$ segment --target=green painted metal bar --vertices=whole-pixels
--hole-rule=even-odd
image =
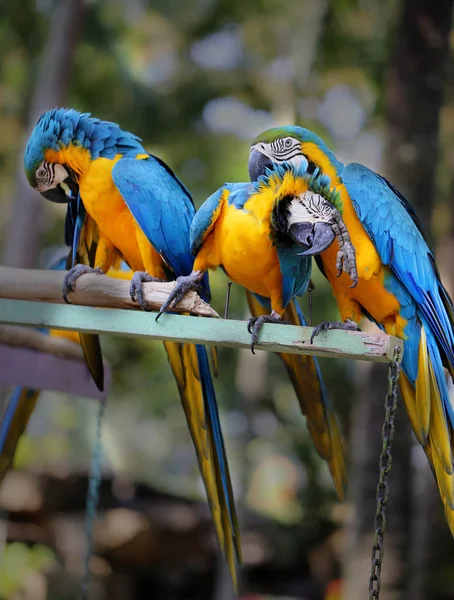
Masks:
[[[225,320],[169,314],[163,315],[158,323],[154,322],[156,313],[130,310],[95,308],[86,306],[66,305],[28,301],[0,299],[0,323],[38,327],[42,327],[102,334],[114,334],[163,340],[240,348],[250,348],[250,336],[247,330],[245,321]],[[257,349],[275,352],[294,353],[381,362],[388,362],[392,357],[395,346],[403,347],[402,341],[392,336],[360,332],[330,331],[320,335],[310,344],[312,328],[286,325],[265,324],[260,335],[260,343],[256,345]]]

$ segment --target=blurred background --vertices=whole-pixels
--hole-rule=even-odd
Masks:
[[[45,201],[30,189],[23,176],[22,155],[27,135],[43,110],[62,104],[117,123],[142,137],[147,149],[165,159],[190,189],[198,206],[225,181],[246,181],[248,151],[251,140],[267,127],[296,123],[319,133],[343,162],[359,161],[387,176],[415,204],[432,241],[445,285],[454,292],[454,79],[451,22],[453,0],[184,0],[1,0],[0,7],[0,233],[3,265],[42,268],[53,249],[62,243],[65,208]],[[350,490],[345,504],[337,503],[327,468],[315,453],[284,368],[275,355],[221,348],[217,391],[240,516],[245,564],[239,583],[242,600],[266,598],[309,600],[364,600],[367,596],[387,366],[331,360],[321,361],[327,388],[338,412],[348,446]],[[103,426],[102,480],[99,513],[95,524],[90,599],[228,600],[234,595],[218,552],[183,412],[161,343],[105,336],[101,344],[115,374]],[[84,510],[97,410],[95,401],[44,391],[18,450],[15,466],[0,490],[0,598],[10,600],[77,599],[85,552]],[[444,600],[454,598],[454,547],[424,454],[411,435],[404,410],[399,410],[393,461],[381,599]],[[338,317],[327,283],[314,266],[314,322]],[[215,308],[222,313],[227,280],[220,271],[211,276]],[[247,318],[244,291],[232,286],[230,318]]]

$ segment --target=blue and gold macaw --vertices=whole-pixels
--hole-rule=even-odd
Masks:
[[[404,340],[403,371],[400,388],[415,435],[424,449],[436,479],[450,528],[454,535],[454,469],[452,440],[454,420],[454,410],[449,394],[443,366],[454,376],[454,318],[453,305],[443,285],[422,225],[414,209],[396,188],[383,177],[360,164],[343,165],[317,136],[305,128],[289,126],[266,131],[253,142],[250,153],[249,170],[252,181],[261,177],[266,170],[288,162],[296,164],[307,160],[308,171],[319,170],[330,179],[332,188],[337,190],[340,200],[339,208],[356,252],[358,276],[358,283],[353,289],[346,274],[337,275],[336,262],[337,243],[333,244],[316,259],[322,271],[330,282],[344,323],[322,324],[314,333],[334,327],[353,328],[364,315],[374,322],[383,330]]]
[[[343,268],[355,279],[353,250],[336,207],[339,201],[338,195],[327,187],[328,180],[316,174],[305,176],[306,164],[302,167],[285,166],[267,172],[254,183],[226,184],[207,199],[197,213],[191,225],[191,250],[196,255],[192,275],[178,278],[176,287],[161,308],[161,314],[190,287],[198,284],[209,269],[221,267],[230,279],[246,288],[249,306],[254,317],[249,321],[248,328],[252,336],[252,351],[263,323],[286,322],[299,325],[307,324],[295,299],[306,291],[311,276],[311,255],[321,252],[331,245],[337,235],[340,242],[339,259]],[[307,418],[309,430],[319,455],[327,461],[339,498],[343,498],[346,481],[346,470],[340,433],[335,416],[324,387],[318,363],[313,357],[293,354],[279,354],[287,369],[303,413]]]
[[[24,432],[36,405],[40,391],[16,386],[13,391],[0,418],[0,485],[13,462],[18,443],[20,438]],[[75,332],[65,331],[49,330],[49,335],[64,337],[76,343],[80,343],[79,334]],[[54,270],[65,270],[67,261],[66,256],[59,258],[51,263],[48,268]]]
[[[72,288],[79,275],[93,268],[105,272],[124,260],[134,272],[131,282],[131,296],[146,310],[142,287],[144,281],[168,281],[191,272],[193,261],[190,250],[189,229],[195,210],[190,193],[163,161],[145,151],[138,137],[121,129],[117,124],[100,120],[72,109],[57,108],[42,115],[31,135],[25,153],[25,168],[30,184],[51,201],[68,203],[66,230],[67,241],[72,242],[74,262],[80,262],[68,273],[63,290],[65,296]],[[227,560],[235,584],[236,580],[235,555],[241,563],[239,533],[230,476],[207,354],[204,346],[163,342],[175,377],[187,419],[212,513],[219,545]],[[207,300],[210,296],[208,276],[201,283],[201,295]]]

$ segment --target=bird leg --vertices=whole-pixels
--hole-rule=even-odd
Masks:
[[[195,291],[199,293],[201,290],[201,280],[204,275],[204,271],[193,271],[189,276],[181,276],[176,279],[176,285],[170,293],[166,301],[162,305],[155,319],[157,321],[163,313],[167,312],[171,305],[176,306],[187,294],[191,290]]]
[[[143,287],[143,283],[148,282],[164,282],[164,280],[151,276],[147,272],[143,271],[135,271],[131,279],[130,286],[129,290],[130,296],[133,302],[137,302],[143,311],[151,311],[144,297]]]
[[[282,317],[278,313],[273,310],[270,315],[263,315],[256,317],[251,317],[248,321],[247,327],[248,331],[251,335],[251,352],[255,355],[255,345],[258,341],[259,334],[262,328],[265,323],[271,323],[290,324],[290,321],[282,321]]]
[[[310,343],[313,344],[313,339],[321,333],[330,330],[338,330],[357,331],[361,331],[358,326],[356,322],[346,318],[346,322],[332,321],[326,321],[319,324],[315,327],[312,334],[310,339]]]
[[[100,268],[93,268],[89,266],[81,264],[77,264],[67,272],[64,278],[62,288],[62,292],[63,298],[66,303],[71,304],[67,297],[69,293],[75,291],[75,285],[77,280],[82,275],[90,273],[103,274],[103,270]]]

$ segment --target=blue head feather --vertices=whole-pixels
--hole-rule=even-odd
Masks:
[[[99,157],[112,158],[117,154],[132,157],[145,152],[139,137],[123,130],[115,123],[101,120],[91,117],[90,113],[81,113],[75,109],[56,108],[46,112],[41,116],[28,141],[24,156],[24,166],[27,177],[31,185],[35,187],[35,174],[36,170],[43,160],[46,150],[51,149],[57,151],[71,144],[85,148],[89,151],[93,160]]]

